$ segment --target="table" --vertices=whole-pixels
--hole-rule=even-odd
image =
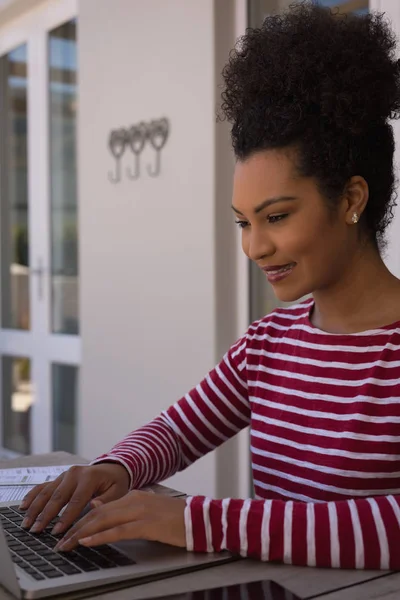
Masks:
[[[189,573],[154,582],[102,594],[100,590],[96,596],[97,600],[147,600],[172,594],[179,600],[179,593],[221,585],[239,583],[264,579],[271,579],[280,583],[305,600],[316,598],[320,600],[367,600],[372,599],[397,600],[400,596],[400,572],[322,569],[261,563],[253,560],[242,560],[237,562],[212,567],[193,573]],[[62,464],[86,464],[86,459],[63,452],[56,452],[51,454],[31,456],[0,462],[0,468],[9,468],[21,466],[44,466]],[[0,600],[14,600],[12,596],[0,586]],[[61,600],[64,596],[56,596]]]

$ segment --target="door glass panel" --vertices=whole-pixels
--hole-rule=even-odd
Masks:
[[[259,27],[266,16],[270,14],[278,14],[289,8],[290,5],[297,3],[293,0],[249,0],[249,27]],[[364,14],[368,12],[369,8],[369,0],[312,0],[314,4],[316,4],[334,9],[339,8],[341,12],[347,13]]]
[[[79,371],[77,367],[68,365],[52,364],[52,371],[53,407],[53,451],[61,450],[76,453],[76,435],[77,411],[79,391]]]
[[[23,454],[29,454],[31,451],[31,437],[30,430],[33,395],[30,370],[31,365],[29,359],[25,357],[17,357],[2,356],[2,433],[3,447],[9,450]]]
[[[3,328],[28,330],[30,326],[29,281],[29,242],[28,219],[28,171],[27,148],[27,46],[22,45],[0,59],[0,177],[0,200],[1,266],[1,324]]]
[[[49,32],[49,70],[50,124],[51,237],[52,329],[53,333],[79,334],[78,283],[79,272],[78,263],[78,232],[76,142],[77,82],[77,58],[76,21],[72,20]]]
[[[336,8],[340,8],[340,11],[349,13],[364,14],[368,12],[369,8],[369,0],[314,0],[314,3],[327,7]]]

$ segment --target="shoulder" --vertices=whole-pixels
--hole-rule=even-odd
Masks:
[[[308,320],[310,309],[313,303],[313,298],[309,298],[299,303],[286,307],[279,307],[261,319],[252,323],[248,329],[246,336],[248,340],[255,339],[260,335],[265,336],[266,333],[273,335],[279,332],[283,332],[301,323],[306,324]]]
[[[313,303],[313,298],[308,299],[294,305],[286,307],[279,307],[261,319],[254,322],[250,325],[244,336],[240,338],[230,349],[227,354],[228,358],[232,361],[242,370],[246,365],[248,353],[258,353],[260,348],[265,348],[266,344],[277,342],[288,333],[291,329],[296,328],[302,325],[307,327],[310,309]]]

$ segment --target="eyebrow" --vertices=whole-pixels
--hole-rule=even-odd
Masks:
[[[255,207],[254,212],[256,214],[260,213],[263,210],[269,206],[280,202],[297,200],[297,197],[289,196],[281,196],[279,197],[271,198],[264,201],[262,203]],[[232,208],[234,211],[236,213],[243,216],[243,213],[242,213],[232,205]]]

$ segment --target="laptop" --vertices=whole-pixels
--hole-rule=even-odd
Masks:
[[[232,561],[238,559],[227,553],[203,554],[190,553],[183,549],[154,542],[139,541],[127,541],[90,548],[79,547],[71,553],[56,553],[53,549],[60,537],[51,535],[52,523],[40,534],[32,534],[21,528],[24,513],[13,503],[0,503],[0,583],[17,598],[33,599],[86,590],[89,595],[96,586],[126,587],[160,579],[174,575]]]

